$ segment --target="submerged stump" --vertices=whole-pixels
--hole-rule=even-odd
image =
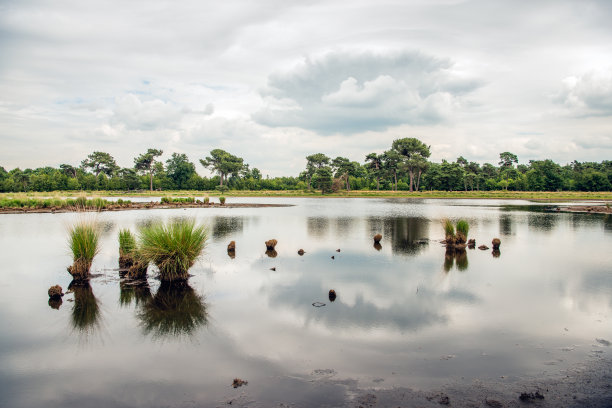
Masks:
[[[86,280],[89,278],[90,270],[92,262],[88,262],[85,258],[79,258],[74,261],[73,265],[68,266],[67,270],[72,276],[74,280]]]
[[[381,234],[377,234],[372,238],[374,239],[374,243],[380,243],[381,239],[382,241],[382,236]]]
[[[501,240],[498,238],[494,238],[492,241],[492,246],[494,250],[499,250],[500,244],[501,244]]]

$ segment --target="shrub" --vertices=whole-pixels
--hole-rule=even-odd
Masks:
[[[139,238],[139,253],[146,262],[153,262],[159,269],[161,281],[188,280],[188,271],[205,247],[207,236],[207,231],[204,226],[196,226],[194,220],[179,220],[166,224],[155,224],[143,227],[140,231]]]
[[[85,221],[81,221],[70,229],[69,234],[69,240],[68,244],[73,256],[73,265],[68,268],[68,272],[72,275],[74,279],[87,279],[89,276],[89,272],[93,259],[99,251],[99,238],[100,234],[98,226],[93,222]]]
[[[223,205],[225,204],[226,198],[224,196],[220,196],[219,199],[220,204]]]

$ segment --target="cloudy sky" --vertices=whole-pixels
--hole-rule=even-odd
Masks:
[[[319,152],[363,162],[366,153],[385,151],[394,139],[414,136],[432,146],[432,160],[455,160],[460,154],[472,161],[496,163],[500,151],[517,153],[520,162],[549,158],[559,162],[612,160],[612,1],[378,0],[300,0],[218,1],[0,0],[0,165],[8,169],[78,163],[95,149],[111,153],[121,166],[132,166],[134,157],[152,147],[164,149],[164,160],[173,152],[185,153],[196,163],[215,147],[225,149],[271,176],[296,175],[305,167],[305,155]],[[199,174],[208,173],[197,163]]]

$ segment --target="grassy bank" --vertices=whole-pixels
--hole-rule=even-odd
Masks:
[[[264,190],[256,191],[232,190],[223,192],[213,191],[178,190],[149,192],[151,191],[65,191],[43,192],[13,193],[0,193],[0,204],[9,200],[27,200],[36,199],[57,200],[76,199],[84,195],[90,198],[103,197],[191,197],[203,199],[208,196],[215,197],[222,195],[231,200],[231,197],[374,197],[385,198],[389,197],[408,198],[430,198],[481,199],[515,199],[561,201],[590,200],[605,200],[612,201],[612,192],[578,192],[574,191],[552,192],[496,191],[424,191],[411,193],[406,191],[372,191],[358,190],[349,192],[343,191],[323,196],[317,191],[294,190],[276,191]],[[56,205],[59,201],[46,203]]]

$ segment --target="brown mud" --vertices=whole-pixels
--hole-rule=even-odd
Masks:
[[[283,395],[263,387],[259,390],[256,384],[248,390],[228,396],[224,401],[220,401],[216,406],[255,407],[299,407],[320,406],[350,408],[399,407],[403,408],[422,407],[518,407],[591,407],[595,408],[612,407],[612,359],[598,358],[589,360],[555,374],[545,374],[535,377],[507,378],[491,378],[451,384],[427,390],[404,387],[384,388],[384,379],[373,380],[376,385],[370,388],[360,386],[357,380],[349,379],[338,379],[334,369],[316,370],[309,376],[293,376],[287,379],[277,378],[278,384],[270,384],[271,387],[289,388],[293,390],[292,396]]]

